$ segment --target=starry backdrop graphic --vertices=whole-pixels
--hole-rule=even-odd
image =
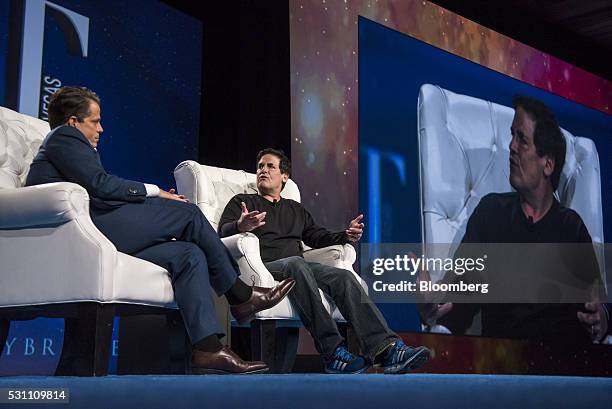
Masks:
[[[103,163],[109,172],[123,177],[156,184],[166,189],[174,185],[172,171],[181,160],[197,159],[199,135],[202,59],[202,25],[199,21],[155,0],[122,1],[118,0],[106,0],[102,8],[98,2],[66,0],[55,0],[52,2],[89,18],[89,52],[86,58],[69,54],[62,30],[52,13],[45,14],[42,78],[47,77],[48,81],[42,81],[41,98],[52,93],[58,84],[87,86],[98,94],[102,102],[102,124],[104,129],[99,147]],[[9,19],[7,0],[1,0],[2,19]],[[5,27],[0,32],[6,37],[7,24],[1,24]],[[6,39],[0,47],[7,48]],[[0,84],[0,97],[4,88]]]

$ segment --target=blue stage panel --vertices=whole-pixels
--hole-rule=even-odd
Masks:
[[[410,374],[406,375],[295,375],[197,376],[111,376],[98,378],[52,377],[22,377],[0,378],[0,388],[70,388],[70,403],[61,407],[97,409],[102,408],[221,408],[309,408],[391,408],[406,407],[423,409],[434,408],[509,408],[534,409],[559,407],[570,408],[609,409],[612,397],[612,378],[530,376]],[[19,404],[20,408],[37,406]]]

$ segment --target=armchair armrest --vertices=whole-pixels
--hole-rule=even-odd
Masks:
[[[313,262],[335,267],[351,271],[357,280],[365,290],[366,294],[368,293],[367,283],[355,272],[353,265],[356,259],[356,252],[353,246],[349,244],[345,244],[343,245],[335,245],[317,249],[314,249],[307,247],[303,254],[304,259],[309,262]]]
[[[89,197],[85,189],[74,183],[60,182],[21,188],[0,190],[0,276],[0,306],[10,306],[83,300],[104,300],[111,296],[114,284],[112,272],[117,262],[117,249],[96,227],[89,216]]]
[[[228,249],[238,264],[241,272],[240,278],[246,283],[250,285],[252,284],[263,287],[273,287],[275,284],[274,278],[264,265],[260,254],[258,237],[253,234],[248,232],[234,235],[220,239]]]
[[[89,197],[85,189],[77,184],[66,182],[53,183],[21,188],[0,190],[0,229],[13,229],[57,225],[67,222],[83,215],[88,215],[89,207]]]
[[[306,261],[319,263],[329,265],[335,265],[339,263],[352,266],[356,259],[356,253],[354,247],[348,244],[343,245],[335,245],[317,249],[307,249],[303,254]]]

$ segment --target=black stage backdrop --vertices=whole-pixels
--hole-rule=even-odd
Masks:
[[[203,64],[199,162],[208,165],[255,171],[255,157],[258,151],[265,147],[277,147],[290,154],[290,88],[289,53],[289,2],[282,0],[260,1],[230,1],[200,3],[191,1],[165,0],[167,4],[203,21]]]

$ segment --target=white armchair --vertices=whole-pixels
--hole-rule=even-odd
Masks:
[[[22,188],[30,164],[49,128],[46,122],[0,107],[0,345],[4,346],[11,320],[31,319],[40,316],[67,317],[62,354],[56,374],[103,375],[107,373],[114,314],[155,313],[177,314],[173,304],[173,291],[168,272],[155,264],[118,252],[113,244],[95,227],[89,215],[89,198],[85,189],[76,184],[63,182]]]
[[[233,196],[240,193],[257,193],[255,174],[242,171],[202,165],[193,161],[184,161],[177,166],[174,173],[178,191],[199,207],[213,227],[217,229],[223,211],[226,205]],[[263,359],[275,369],[281,371],[290,370],[291,358],[284,357],[284,364],[274,363],[272,358],[266,355],[266,349],[271,355],[274,351],[272,339],[264,339],[275,328],[277,320],[283,320],[279,325],[299,327],[299,316],[287,298],[274,307],[256,314],[256,319],[252,324],[252,343],[253,359]],[[242,280],[249,284],[266,287],[272,287],[277,283],[261,261],[258,238],[253,233],[244,233],[221,239],[238,262]],[[356,257],[355,249],[349,244],[332,246],[320,249],[306,249],[304,256],[305,260],[334,266],[351,271],[367,290],[367,286],[355,272],[353,267]],[[300,201],[300,192],[294,181],[289,179],[281,193],[282,198]],[[333,302],[321,292],[323,303],[334,319],[340,322],[345,321]],[[287,352],[297,345],[297,327],[289,333]]]
[[[482,197],[491,192],[510,192],[509,175],[509,157],[510,129],[514,114],[514,109],[470,96],[457,94],[434,85],[426,84],[421,87],[418,102],[418,129],[423,246],[429,257],[450,257],[456,250],[465,232],[467,221]],[[561,204],[574,210],[580,215],[588,229],[594,243],[603,244],[603,226],[600,171],[597,151],[592,139],[576,136],[562,128],[566,143],[566,158],[556,195]],[[603,246],[596,246],[601,271],[605,274]],[[442,273],[437,271],[431,278],[437,281]]]

